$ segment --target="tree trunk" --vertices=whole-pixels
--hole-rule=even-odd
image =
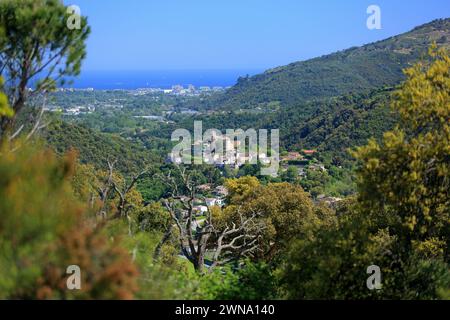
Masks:
[[[204,253],[199,253],[197,257],[194,261],[194,268],[199,274],[203,274],[204,264]]]
[[[165,243],[169,240],[172,234],[173,225],[170,225],[165,232],[163,237],[156,247],[153,256],[153,260],[156,261],[158,260],[161,253],[162,248]]]

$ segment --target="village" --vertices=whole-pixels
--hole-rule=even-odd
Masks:
[[[228,191],[226,187],[222,185],[215,186],[211,183],[196,186],[196,196],[193,200],[193,213],[195,217],[192,226],[194,230],[200,227],[202,223],[207,217],[211,207],[216,206],[221,208],[226,205],[226,200],[228,195]],[[317,150],[302,150],[302,152],[283,152],[280,158],[280,172],[285,172],[290,167],[295,167],[298,171],[298,179],[305,179],[307,170],[327,172],[326,166],[316,159]],[[234,162],[228,160],[222,164],[213,162],[210,163],[221,169],[226,165],[236,170],[250,160],[249,155],[245,156],[236,151],[233,158]],[[324,194],[320,194],[313,200],[317,203],[322,203],[328,206],[333,207],[342,200],[341,198],[328,196]],[[236,148],[240,145],[239,141],[232,142],[225,139],[227,143]],[[181,158],[175,157],[175,164],[181,164]],[[209,147],[211,140],[203,144]],[[212,157],[217,160],[218,154]],[[168,161],[170,162],[172,158],[169,156]],[[189,199],[180,199],[186,201]],[[269,158],[265,158],[269,162]]]

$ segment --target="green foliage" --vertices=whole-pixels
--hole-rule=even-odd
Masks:
[[[136,278],[137,271],[128,254],[123,249],[118,239],[113,241],[107,238],[102,227],[89,219],[88,209],[74,198],[70,183],[75,161],[74,154],[69,154],[63,159],[59,159],[49,150],[40,150],[22,145],[20,149],[13,153],[9,151],[12,147],[3,145],[1,149],[0,166],[0,298],[9,299],[131,299],[137,290]],[[82,282],[81,290],[72,291],[67,290],[66,283],[67,277],[66,268],[74,264],[81,268]]]
[[[172,222],[170,215],[163,207],[160,202],[156,202],[150,204],[143,209],[138,215],[137,220],[138,218],[139,229],[143,231],[152,231],[156,230],[157,231],[164,232]]]
[[[439,259],[425,259],[416,255],[402,256],[403,247],[398,236],[393,234],[390,230],[368,220],[366,214],[351,206],[345,209],[340,209],[343,214],[339,219],[337,224],[329,225],[320,229],[315,235],[314,240],[302,239],[295,242],[279,274],[285,298],[292,299],[435,299],[440,297],[440,291],[450,287],[450,271],[447,263]],[[377,265],[381,267],[382,283],[382,290],[369,290],[366,286],[366,281],[369,276],[366,271],[367,267],[373,265]]]
[[[160,162],[159,157],[152,152],[146,150],[142,145],[138,144],[130,143],[118,136],[99,133],[90,129],[77,125],[55,120],[48,126],[43,133],[43,137],[54,150],[59,154],[63,154],[72,148],[76,149],[79,152],[80,162],[92,164],[97,169],[105,169],[108,160],[117,160],[117,169],[121,172],[128,175],[134,174],[146,166],[155,162]]]
[[[76,116],[62,115],[62,122],[53,115],[51,124],[42,135],[58,155],[26,146],[11,154],[9,146],[3,145],[0,159],[0,298],[101,299],[119,298],[162,299],[428,299],[447,298],[450,294],[449,244],[450,198],[449,58],[444,51],[431,48],[431,61],[423,61],[406,71],[406,81],[391,99],[392,88],[403,79],[402,68],[417,60],[431,41],[436,40],[443,47],[448,47],[449,18],[421,26],[406,34],[364,46],[270,70],[260,75],[242,78],[226,94],[194,99],[157,95],[134,96],[125,91],[58,92],[51,95],[52,103],[64,109],[73,105],[95,106],[97,111]],[[168,189],[157,177],[172,168],[161,161],[171,147],[168,137],[176,127],[193,128],[193,120],[202,120],[210,128],[279,128],[282,150],[318,149],[315,159],[326,165],[327,170],[306,170],[306,177],[299,178],[297,167],[291,166],[276,179],[259,177],[260,165],[246,165],[233,172],[228,166],[221,171],[206,165],[193,169],[194,185],[224,183],[229,191],[226,207],[211,207],[213,226],[218,230],[258,213],[248,231],[258,233],[257,243],[260,249],[249,261],[240,259],[209,274],[198,275],[189,262],[180,257],[177,230],[170,234],[157,262],[153,260],[153,253],[172,220],[159,201],[168,195]],[[0,3],[0,62],[13,61],[4,68],[10,87],[0,87],[16,104],[9,109],[7,98],[0,91],[0,116],[5,124],[13,114],[26,119],[27,113],[15,114],[27,101],[28,80],[20,82],[15,69],[25,62],[30,65],[28,77],[39,76],[33,85],[36,92],[48,91],[79,72],[89,28],[83,16],[81,30],[68,30],[66,7],[58,0],[5,0]],[[150,164],[155,166],[126,196],[130,219],[95,221],[92,217],[98,204],[93,200],[106,175],[106,160],[118,160],[113,180],[121,186],[134,174]],[[355,152],[358,163],[358,198],[341,201],[335,210],[314,203],[310,195],[350,195],[354,190],[351,170],[355,164],[346,149],[365,144],[370,137],[375,138]],[[83,291],[71,293],[65,289],[65,266],[78,263],[83,271]],[[367,267],[374,264],[381,267],[383,289],[371,291],[366,288]],[[118,206],[118,196],[110,192],[105,216],[112,217]],[[194,116],[176,113],[185,106],[190,106],[206,113]],[[47,77],[40,72],[46,61],[44,54],[56,55],[48,67],[51,72]],[[164,122],[152,122],[139,117],[149,115],[164,115]],[[75,164],[74,155],[64,156],[72,147],[78,151],[81,163]],[[105,108],[112,101],[121,103]]]
[[[396,93],[396,101],[394,105],[401,115],[401,126],[385,134],[381,144],[372,141],[365,147],[359,148],[355,154],[364,164],[358,171],[359,176],[358,185],[361,202],[366,210],[374,215],[383,217],[392,227],[395,232],[402,235],[407,246],[411,240],[426,241],[436,237],[446,241],[448,249],[450,212],[450,164],[449,160],[450,150],[450,59],[443,50],[431,49],[432,63],[424,66],[421,62],[406,71],[408,78],[401,90]],[[448,256],[447,249],[444,255]]]
[[[202,279],[200,288],[204,299],[233,300],[260,300],[275,299],[277,294],[277,284],[275,276],[269,266],[262,262],[254,263],[247,261],[234,271],[233,268],[227,267],[209,274]]]
[[[201,296],[199,278],[193,270],[189,270],[188,265],[184,263],[186,261],[178,258],[175,244],[170,242],[165,244],[162,251],[160,260],[157,264],[153,261],[152,254],[162,235],[160,232],[148,230],[139,231],[130,236],[128,233],[128,227],[125,221],[121,220],[116,220],[107,225],[108,234],[112,237],[121,237],[123,244],[133,256],[135,264],[139,270],[138,280],[139,286],[139,290],[136,294],[136,299],[148,299],[152,300],[167,299],[186,299],[197,298]]]
[[[309,196],[301,187],[285,183],[271,183],[266,186],[260,184],[256,178],[252,177],[244,177],[237,179],[231,179],[226,181],[226,186],[229,191],[228,202],[228,206],[224,208],[218,217],[213,217],[214,223],[220,226],[234,222],[239,221],[241,215],[245,217],[250,216],[254,213],[259,213],[258,221],[264,225],[259,241],[260,249],[257,255],[258,257],[268,261],[277,260],[279,257],[289,245],[290,241],[298,237],[310,238],[316,228],[328,218],[328,212],[320,212],[324,215],[318,214],[320,210],[316,210]]]
[[[381,41],[363,46],[353,48],[305,61],[292,63],[288,65],[268,70],[262,74],[240,78],[237,84],[228,90],[226,94],[215,99],[204,101],[207,106],[228,110],[253,109],[259,107],[270,110],[270,106],[274,104],[280,104],[282,109],[288,106],[299,105],[303,102],[319,98],[339,96],[345,94],[376,89],[387,85],[391,86],[396,84],[403,79],[402,69],[421,57],[431,43],[440,39],[446,39],[440,45],[448,45],[448,37],[450,30],[450,19],[440,19],[416,28],[410,32]]]
[[[366,268],[373,264],[379,265],[380,261],[374,260],[373,256],[379,257],[388,252],[392,241],[385,232],[369,240],[369,234],[363,218],[358,215],[352,215],[351,212],[346,212],[337,223],[319,229],[315,234],[314,239],[300,239],[295,242],[291,249],[281,275],[281,281],[286,291],[286,297],[290,299],[358,299],[376,297],[378,293],[367,289],[365,281],[367,279]]]
[[[299,172],[296,166],[289,166],[286,171],[282,173],[281,178],[282,180],[290,183],[294,183],[298,182]]]
[[[24,61],[28,64],[29,70],[26,76],[31,78],[37,74],[40,78],[35,88],[39,91],[50,88],[64,76],[71,76],[79,74],[82,61],[86,54],[84,43],[90,31],[85,17],[81,17],[81,28],[72,30],[67,27],[68,14],[64,5],[59,0],[5,0],[0,3],[0,25],[4,31],[0,44],[2,45],[1,58],[6,64],[6,72],[9,77],[15,77],[15,64],[21,66]],[[41,71],[45,70],[49,75],[42,77]]]
[[[163,197],[163,196],[167,191],[167,186],[162,183],[159,179],[153,176],[151,177],[146,177],[139,181],[138,185],[138,189],[141,193],[144,200],[145,201],[157,201]]]
[[[6,80],[7,87],[4,88],[8,95],[9,101],[13,101],[11,107],[14,111],[16,116],[27,103],[30,88],[33,89],[33,95],[53,90],[57,85],[63,84],[66,77],[79,75],[82,60],[86,57],[85,43],[90,31],[86,17],[80,17],[80,28],[72,30],[66,25],[69,17],[66,6],[60,0],[5,0],[0,3],[0,56],[2,75]],[[2,117],[1,132],[9,131],[13,125],[14,119],[8,119]]]
[[[396,92],[394,105],[401,117],[401,126],[385,134],[381,144],[372,139],[367,146],[358,148],[354,153],[361,163],[358,173],[358,200],[344,202],[337,210],[338,218],[337,223],[320,226],[313,239],[300,239],[296,241],[280,273],[280,278],[287,298],[328,299],[436,299],[444,297],[450,287],[449,248],[450,196],[449,192],[450,120],[450,60],[445,51],[432,47],[430,52],[432,61],[428,63],[419,63],[406,71],[408,78],[400,90]],[[382,273],[382,289],[372,291],[365,288],[366,268],[371,265],[379,265]]]
[[[0,117],[3,116],[8,117],[12,117],[14,114],[13,110],[9,107],[8,102],[6,95],[4,95],[4,93],[0,91]],[[0,90],[3,86],[3,80],[0,76]]]

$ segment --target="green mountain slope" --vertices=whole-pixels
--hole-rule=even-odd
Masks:
[[[409,32],[360,47],[356,47],[328,55],[305,61],[295,63],[269,70],[261,74],[247,78],[240,78],[237,84],[228,90],[226,94],[217,99],[207,102],[207,107],[223,109],[227,110],[263,108],[276,104],[284,107],[313,99],[343,95],[348,93],[374,89],[384,86],[393,86],[403,79],[403,69],[426,53],[429,46],[434,40],[440,45],[449,46],[450,34],[450,18],[433,21],[427,24],[417,27]]]
[[[346,149],[365,144],[370,137],[381,138],[383,132],[392,129],[397,118],[389,106],[392,93],[394,89],[390,87],[357,94],[349,94],[341,96],[306,102],[299,105],[290,106],[272,113],[250,114],[235,112],[217,112],[211,115],[194,117],[183,121],[173,127],[193,128],[193,120],[202,120],[204,128],[216,128],[223,131],[228,128],[257,129],[264,128],[269,129],[277,127],[280,131],[280,142],[282,147],[288,150],[303,149],[317,149],[337,162],[344,162],[350,158]]]
[[[287,149],[298,148],[312,148],[317,149],[337,162],[350,158],[347,149],[366,144],[370,137],[381,138],[384,132],[392,129],[397,119],[397,115],[389,106],[393,89],[378,89],[367,94],[349,95],[330,99],[325,103],[310,103],[316,106],[315,112],[306,119],[297,121],[296,112],[292,111],[280,130],[282,134],[281,138],[284,145]]]
[[[293,63],[287,66],[276,68],[250,78],[240,79],[238,83],[218,99],[207,101],[206,107],[215,110],[212,114],[196,118],[204,121],[204,127],[221,129],[232,128],[280,128],[281,145],[287,149],[313,148],[321,151],[333,161],[344,162],[350,158],[346,150],[366,143],[369,137],[379,138],[386,131],[392,128],[396,118],[389,107],[392,90],[404,79],[403,70],[425,56],[430,45],[435,41],[439,46],[450,47],[450,18],[437,20],[415,28],[411,31],[385,40],[306,61]],[[184,127],[191,128],[193,118],[183,122]]]
[[[82,163],[89,163],[98,168],[103,168],[107,167],[107,161],[117,161],[116,167],[121,172],[125,174],[131,174],[143,169],[147,165],[161,162],[162,161],[155,153],[148,150],[142,146],[114,135],[100,133],[82,126],[61,121],[53,121],[50,125],[42,134],[43,137],[51,147],[55,149],[57,153],[62,154],[72,148],[78,149],[79,154],[79,158]]]

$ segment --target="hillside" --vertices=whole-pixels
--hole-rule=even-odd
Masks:
[[[284,146],[288,149],[297,148],[316,148],[334,162],[341,164],[350,158],[347,149],[366,144],[368,139],[372,137],[378,139],[382,137],[383,133],[393,128],[398,118],[396,114],[389,106],[393,89],[378,89],[367,94],[349,95],[330,99],[325,103],[312,102],[310,108],[315,107],[315,112],[303,120],[294,107],[283,113],[286,119],[281,128],[282,134],[281,138]]]
[[[223,131],[229,128],[255,129],[266,128],[280,128],[280,139],[281,147],[288,150],[311,149],[317,149],[331,161],[344,162],[350,158],[346,149],[365,144],[370,137],[381,138],[383,132],[392,129],[397,118],[389,106],[391,95],[394,89],[390,87],[357,94],[351,94],[302,103],[301,108],[296,105],[287,107],[272,113],[258,114],[242,113],[230,111],[225,113],[219,112],[206,116],[199,116],[187,119],[173,127],[193,128],[193,120],[202,120],[205,127],[218,129]]]
[[[396,119],[389,107],[389,101],[393,88],[404,79],[403,69],[415,62],[425,55],[430,44],[435,41],[441,46],[449,47],[450,31],[450,19],[434,20],[409,32],[378,42],[355,48],[269,70],[264,73],[250,78],[242,79],[226,93],[213,99],[205,99],[203,107],[213,109],[211,113],[190,117],[184,117],[172,124],[162,125],[134,137],[141,141],[131,147],[127,141],[111,135],[100,135],[82,127],[59,123],[56,133],[51,131],[47,138],[58,150],[65,150],[66,145],[73,145],[82,151],[82,160],[98,162],[105,162],[109,154],[128,154],[132,163],[139,163],[149,155],[135,157],[131,155],[148,152],[144,149],[135,151],[131,150],[138,145],[145,145],[149,148],[155,147],[151,142],[156,138],[169,139],[171,132],[177,128],[193,128],[193,120],[203,120],[205,128],[216,128],[222,130],[229,128],[280,128],[281,146],[288,150],[306,148],[318,149],[333,162],[345,162],[350,158],[346,149],[366,143],[367,139],[373,136],[377,138],[381,137],[382,133],[392,128]],[[97,148],[86,148],[86,141],[92,141]],[[112,142],[108,144],[108,140],[112,137]],[[55,134],[63,137],[54,138]]]
[[[450,33],[450,18],[433,21],[415,28],[409,32],[377,42],[353,48],[305,61],[297,62],[284,66],[268,70],[262,74],[246,78],[240,78],[237,84],[228,90],[226,94],[213,100],[206,101],[205,107],[229,110],[244,109],[267,108],[274,105],[284,107],[304,102],[312,99],[337,96],[349,93],[375,89],[384,86],[391,86],[397,84],[404,78],[402,70],[425,54],[431,43],[435,41],[440,45],[449,47]]]
[[[88,163],[92,164],[98,168],[106,168],[108,160],[116,160],[118,170],[125,174],[130,174],[143,169],[147,164],[160,163],[161,161],[155,153],[148,150],[142,146],[114,135],[101,133],[95,131],[82,126],[60,121],[53,121],[49,127],[41,134],[47,142],[59,155],[73,148],[77,149],[79,153],[79,158],[82,163]]]

